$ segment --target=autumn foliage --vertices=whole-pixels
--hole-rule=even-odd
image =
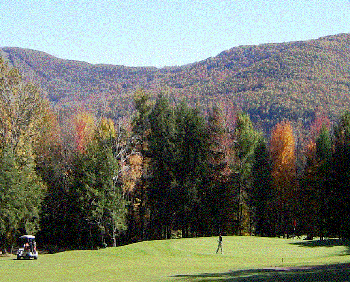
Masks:
[[[293,134],[293,129],[290,122],[286,121],[276,125],[271,135],[270,151],[273,164],[273,172],[272,172],[276,188],[281,189],[285,186],[283,183],[288,183],[294,178],[295,174],[295,140]]]
[[[275,203],[276,213],[278,220],[276,224],[276,232],[284,232],[288,224],[292,220],[293,204],[293,196],[296,186],[296,170],[295,147],[295,140],[291,123],[289,121],[285,121],[277,124],[274,128],[271,135],[270,146],[270,151],[272,163],[272,177],[275,196]]]
[[[97,116],[88,111],[72,112],[51,108],[47,101],[41,99],[39,90],[33,86],[20,84],[18,71],[9,71],[0,59],[0,248],[8,248],[18,234],[24,232],[33,234],[40,229],[40,235],[44,243],[76,248],[87,248],[128,243],[142,240],[171,238],[175,232],[183,237],[243,234],[269,236],[292,234],[296,229],[304,234],[319,236],[339,235],[350,238],[349,170],[350,158],[350,112],[343,116],[338,125],[333,127],[325,114],[317,114],[309,129],[299,128],[298,124],[286,121],[275,124],[268,142],[257,129],[247,113],[234,114],[238,107],[227,101],[207,112],[191,107],[185,101],[178,103],[161,94],[156,98],[144,92],[134,96],[135,115],[117,119],[101,111]],[[28,198],[31,204],[28,209]]]
[[[76,117],[74,121],[75,130],[76,134],[75,140],[78,151],[82,153],[85,152],[90,141],[92,140],[95,128],[95,123],[94,116],[91,114],[87,112],[82,112],[84,113],[79,113]]]

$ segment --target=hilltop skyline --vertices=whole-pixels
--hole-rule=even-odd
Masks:
[[[62,1],[58,2],[27,0],[19,2],[6,1],[0,4],[0,46],[28,48],[45,52],[64,59],[84,61],[95,64],[108,64],[132,66],[153,66],[157,67],[183,65],[196,62],[216,55],[225,50],[242,45],[254,45],[266,43],[277,43],[313,39],[329,35],[349,32],[348,26],[350,10],[349,0],[323,1],[235,1],[167,1],[112,1]]]

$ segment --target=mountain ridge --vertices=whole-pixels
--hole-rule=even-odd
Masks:
[[[220,101],[234,105],[249,113],[254,121],[262,123],[264,127],[270,127],[279,120],[287,118],[294,120],[302,118],[305,123],[310,122],[316,109],[334,118],[350,106],[350,34],[343,33],[305,41],[296,41],[281,43],[268,43],[257,45],[245,45],[231,48],[223,51],[216,56],[186,65],[160,68],[152,67],[134,67],[106,64],[93,64],[81,61],[61,59],[44,52],[16,47],[1,47],[0,53],[11,65],[19,69],[25,78],[39,84],[54,105],[60,108],[68,108],[82,105],[95,111],[106,111],[110,117],[119,118],[132,112],[131,97],[135,90],[143,88],[154,94],[165,91],[175,100],[184,99],[191,104],[207,108]]]

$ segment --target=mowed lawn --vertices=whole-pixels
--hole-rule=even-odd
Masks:
[[[40,255],[38,260],[23,260],[17,261],[14,256],[0,258],[0,281],[244,281],[234,279],[247,277],[254,274],[254,269],[265,269],[268,273],[270,269],[282,270],[286,267],[323,265],[328,264],[346,263],[350,262],[349,247],[336,240],[322,241],[306,241],[294,239],[266,238],[255,237],[223,236],[223,254],[215,254],[217,246],[217,237],[166,240],[142,242],[120,247],[88,251],[68,251],[60,253]]]

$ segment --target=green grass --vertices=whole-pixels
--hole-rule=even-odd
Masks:
[[[293,239],[263,238],[255,237],[234,237],[223,237],[223,246],[224,254],[215,254],[217,243],[217,238],[198,238],[143,242],[115,248],[109,248],[92,251],[70,251],[53,254],[39,255],[39,260],[15,260],[15,256],[5,257],[0,258],[0,281],[6,281],[141,281],[236,281],[237,275],[241,277],[250,275],[248,269],[264,269],[272,267],[303,266],[333,264],[350,262],[349,247],[336,240],[323,242],[315,241],[311,242]]]

